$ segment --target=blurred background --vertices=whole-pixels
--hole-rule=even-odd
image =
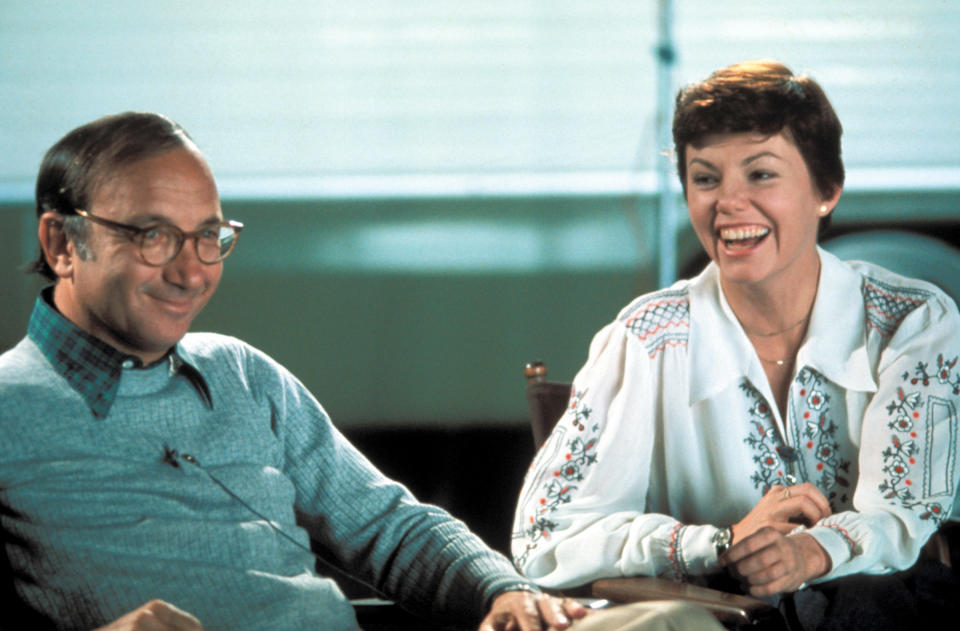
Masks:
[[[774,3],[739,0],[640,0],[330,1],[157,0],[152,2],[1,0],[0,16],[0,349],[20,340],[40,281],[17,270],[37,253],[32,188],[42,153],[69,129],[103,115],[129,109],[160,111],[187,127],[218,177],[225,215],[247,224],[237,251],[227,262],[221,288],[193,328],[238,335],[292,369],[325,406],[337,425],[388,473],[404,481],[422,498],[453,509],[497,548],[506,549],[513,504],[533,449],[527,423],[522,366],[543,358],[553,379],[569,380],[584,360],[591,336],[633,297],[698,271],[705,261],[689,226],[670,156],[669,123],[675,90],[721,66],[748,59],[775,58],[821,82],[843,122],[847,183],[830,236],[848,239],[868,230],[889,230],[883,249],[906,265],[933,260],[943,286],[960,283],[960,269],[938,264],[940,251],[960,244],[960,3],[943,0],[812,0]]]

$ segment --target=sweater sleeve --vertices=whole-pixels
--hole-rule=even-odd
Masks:
[[[854,509],[825,518],[809,531],[832,557],[832,570],[817,582],[855,573],[883,573],[907,569],[915,562],[923,545],[950,513],[957,492],[960,469],[957,462],[960,449],[960,363],[960,321],[955,306],[942,294],[934,294],[926,303],[908,315],[893,334],[881,356],[877,376],[878,389],[866,409],[861,427],[858,482],[853,501]]]
[[[299,522],[322,548],[324,555],[380,592],[416,611],[463,619],[480,619],[495,596],[512,588],[533,586],[518,575],[507,559],[487,547],[460,522],[438,507],[419,503],[403,486],[386,478],[335,429],[322,407],[297,379],[270,359],[257,354],[251,362],[258,377],[253,381],[270,402],[275,430],[285,445],[285,474],[293,481],[297,493],[295,510]]]
[[[685,525],[669,515],[645,512],[650,483],[652,450],[658,434],[656,419],[662,409],[664,362],[656,360],[620,320],[599,331],[591,345],[588,361],[574,379],[569,406],[537,456],[525,480],[514,521],[512,548],[515,561],[523,574],[550,588],[583,584],[601,577],[639,575],[660,575],[676,578],[702,573],[717,561],[712,539],[717,527]],[[684,363],[685,345],[665,346],[657,356],[662,360],[665,354],[677,365]]]

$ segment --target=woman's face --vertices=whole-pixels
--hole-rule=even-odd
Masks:
[[[811,177],[801,154],[787,132],[768,135],[749,132],[707,136],[701,147],[688,146],[686,150],[686,198],[693,228],[711,259],[719,266],[722,279],[728,283],[766,284],[773,282],[794,283],[817,271],[816,239],[819,219],[833,209],[840,195],[840,188],[828,199],[822,198]]]

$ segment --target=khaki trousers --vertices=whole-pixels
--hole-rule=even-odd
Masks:
[[[616,606],[590,613],[584,618],[575,622],[570,631],[717,631],[723,631],[723,627],[703,608],[690,603],[679,601],[649,601]]]

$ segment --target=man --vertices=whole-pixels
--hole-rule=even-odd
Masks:
[[[421,612],[483,621],[483,629],[563,627],[586,613],[581,605],[544,596],[456,520],[435,507],[418,504],[403,487],[384,478],[334,429],[320,405],[293,376],[265,355],[235,339],[212,334],[187,334],[190,324],[216,290],[224,260],[235,247],[243,225],[223,220],[216,185],[204,159],[183,128],[156,114],[126,113],[94,121],[69,133],[48,151],[41,166],[36,191],[41,253],[33,267],[54,282],[38,297],[24,340],[0,357],[0,522],[8,586],[41,627],[132,629],[356,629],[354,612],[334,582],[315,573],[311,538],[324,556],[385,595]]]

